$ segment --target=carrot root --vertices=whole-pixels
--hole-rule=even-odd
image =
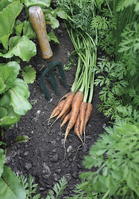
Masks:
[[[62,128],[62,126],[66,124],[69,120],[71,115],[71,112],[67,114],[63,120],[63,122],[62,122],[60,127]]]
[[[68,98],[67,97],[70,92],[66,94],[60,99],[60,101],[64,99],[64,98]]]
[[[68,110],[65,112],[61,118],[61,121],[64,119],[71,109],[71,105]]]
[[[57,119],[58,119],[63,116],[63,115],[70,107],[71,106],[74,95],[75,95],[74,92],[69,92],[71,93],[68,93],[67,97],[62,110],[60,114],[58,115]]]
[[[83,134],[84,130],[85,116],[87,107],[87,103],[86,102],[82,102],[80,108],[80,130],[79,131],[81,136]]]
[[[83,141],[80,135],[80,113],[79,113],[74,126],[74,132],[78,137],[81,141],[82,143]]]
[[[85,132],[86,126],[89,119],[91,115],[93,108],[92,104],[91,103],[87,103],[86,114],[85,115],[84,128],[84,134]]]
[[[56,107],[55,107],[50,116],[49,120],[54,117],[56,116],[54,115],[58,116],[56,114],[59,110],[61,112],[62,109],[64,105],[65,101],[66,100],[61,100],[63,101],[60,101]]]
[[[77,92],[74,97],[73,99],[72,106],[71,115],[68,125],[66,129],[65,138],[65,142],[67,137],[67,136],[74,125],[78,116],[80,108],[80,105],[83,100],[83,93],[81,92]]]

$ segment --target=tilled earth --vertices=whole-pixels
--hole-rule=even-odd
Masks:
[[[11,167],[14,172],[28,176],[31,174],[34,178],[36,183],[38,183],[37,193],[41,193],[41,197],[46,197],[49,189],[52,189],[55,183],[64,176],[66,177],[68,184],[64,192],[64,196],[70,196],[76,184],[80,183],[79,174],[86,171],[82,163],[84,155],[88,155],[89,149],[97,140],[100,134],[104,132],[104,128],[108,123],[108,119],[101,113],[99,113],[97,107],[100,102],[98,94],[100,90],[99,86],[94,88],[93,107],[93,111],[86,129],[86,141],[84,147],[82,147],[77,151],[78,147],[81,143],[77,136],[76,136],[72,129],[68,137],[66,143],[67,152],[65,161],[64,156],[65,151],[62,143],[64,136],[66,125],[60,130],[60,120],[55,123],[51,126],[54,120],[49,123],[46,121],[54,108],[58,103],[61,97],[70,91],[71,86],[74,81],[76,69],[76,60],[74,56],[75,62],[69,71],[65,71],[68,84],[68,88],[64,88],[61,82],[57,69],[54,72],[57,81],[60,89],[61,95],[57,97],[52,87],[48,76],[45,77],[46,84],[51,96],[51,101],[47,101],[40,87],[39,81],[42,73],[47,67],[46,62],[42,59],[40,49],[37,40],[34,40],[37,47],[37,55],[31,59],[29,63],[21,62],[21,66],[32,65],[36,71],[36,79],[34,83],[29,85],[30,95],[29,101],[32,103],[32,109],[24,116],[22,116],[18,124],[16,124],[14,128],[6,131],[7,142],[10,143],[19,135],[26,135],[30,138],[28,142],[19,144],[11,145],[8,149],[6,161],[6,164]],[[61,61],[63,65],[68,65],[68,58],[70,54],[74,49],[63,22],[61,22],[60,27],[56,30],[54,32],[59,39],[60,45],[57,45],[52,42],[50,43],[53,53],[53,62],[57,61]]]

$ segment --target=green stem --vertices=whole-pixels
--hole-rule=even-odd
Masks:
[[[112,17],[113,17],[113,15],[111,9],[107,0],[105,0],[109,10]]]

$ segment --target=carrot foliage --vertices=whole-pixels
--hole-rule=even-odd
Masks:
[[[138,140],[139,136],[139,123],[129,124],[125,122],[115,123],[114,128],[108,127],[106,129],[106,133],[101,135],[97,142],[90,148],[89,155],[84,157],[83,166],[84,164],[85,168],[91,171],[80,174],[80,178],[82,179],[82,184],[76,185],[76,189],[73,191],[77,194],[70,198],[78,198],[82,199],[86,197],[95,198],[112,198],[116,199],[119,198],[131,198],[135,199],[139,197],[139,192],[138,185],[139,181],[138,170],[139,163],[138,158],[139,154],[138,150],[139,148],[139,144]],[[90,170],[93,168],[93,171]]]

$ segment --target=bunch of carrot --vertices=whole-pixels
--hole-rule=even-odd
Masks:
[[[61,98],[61,100],[51,113],[50,119],[57,116],[56,121],[60,118],[62,119],[61,127],[67,123],[68,122],[67,128],[66,129],[64,143],[71,129],[74,127],[74,131],[75,133],[83,143],[82,138],[83,132],[85,136],[85,131],[87,123],[91,115],[92,111],[93,108],[91,103],[92,103],[94,84],[94,80],[95,70],[94,70],[96,63],[96,55],[97,51],[95,43],[92,39],[92,38],[87,37],[85,38],[80,32],[79,35],[82,39],[81,43],[79,37],[75,37],[73,33],[73,31],[71,28],[71,32],[69,32],[71,39],[78,56],[78,65],[77,67],[75,79],[73,84],[71,88],[71,91]]]

